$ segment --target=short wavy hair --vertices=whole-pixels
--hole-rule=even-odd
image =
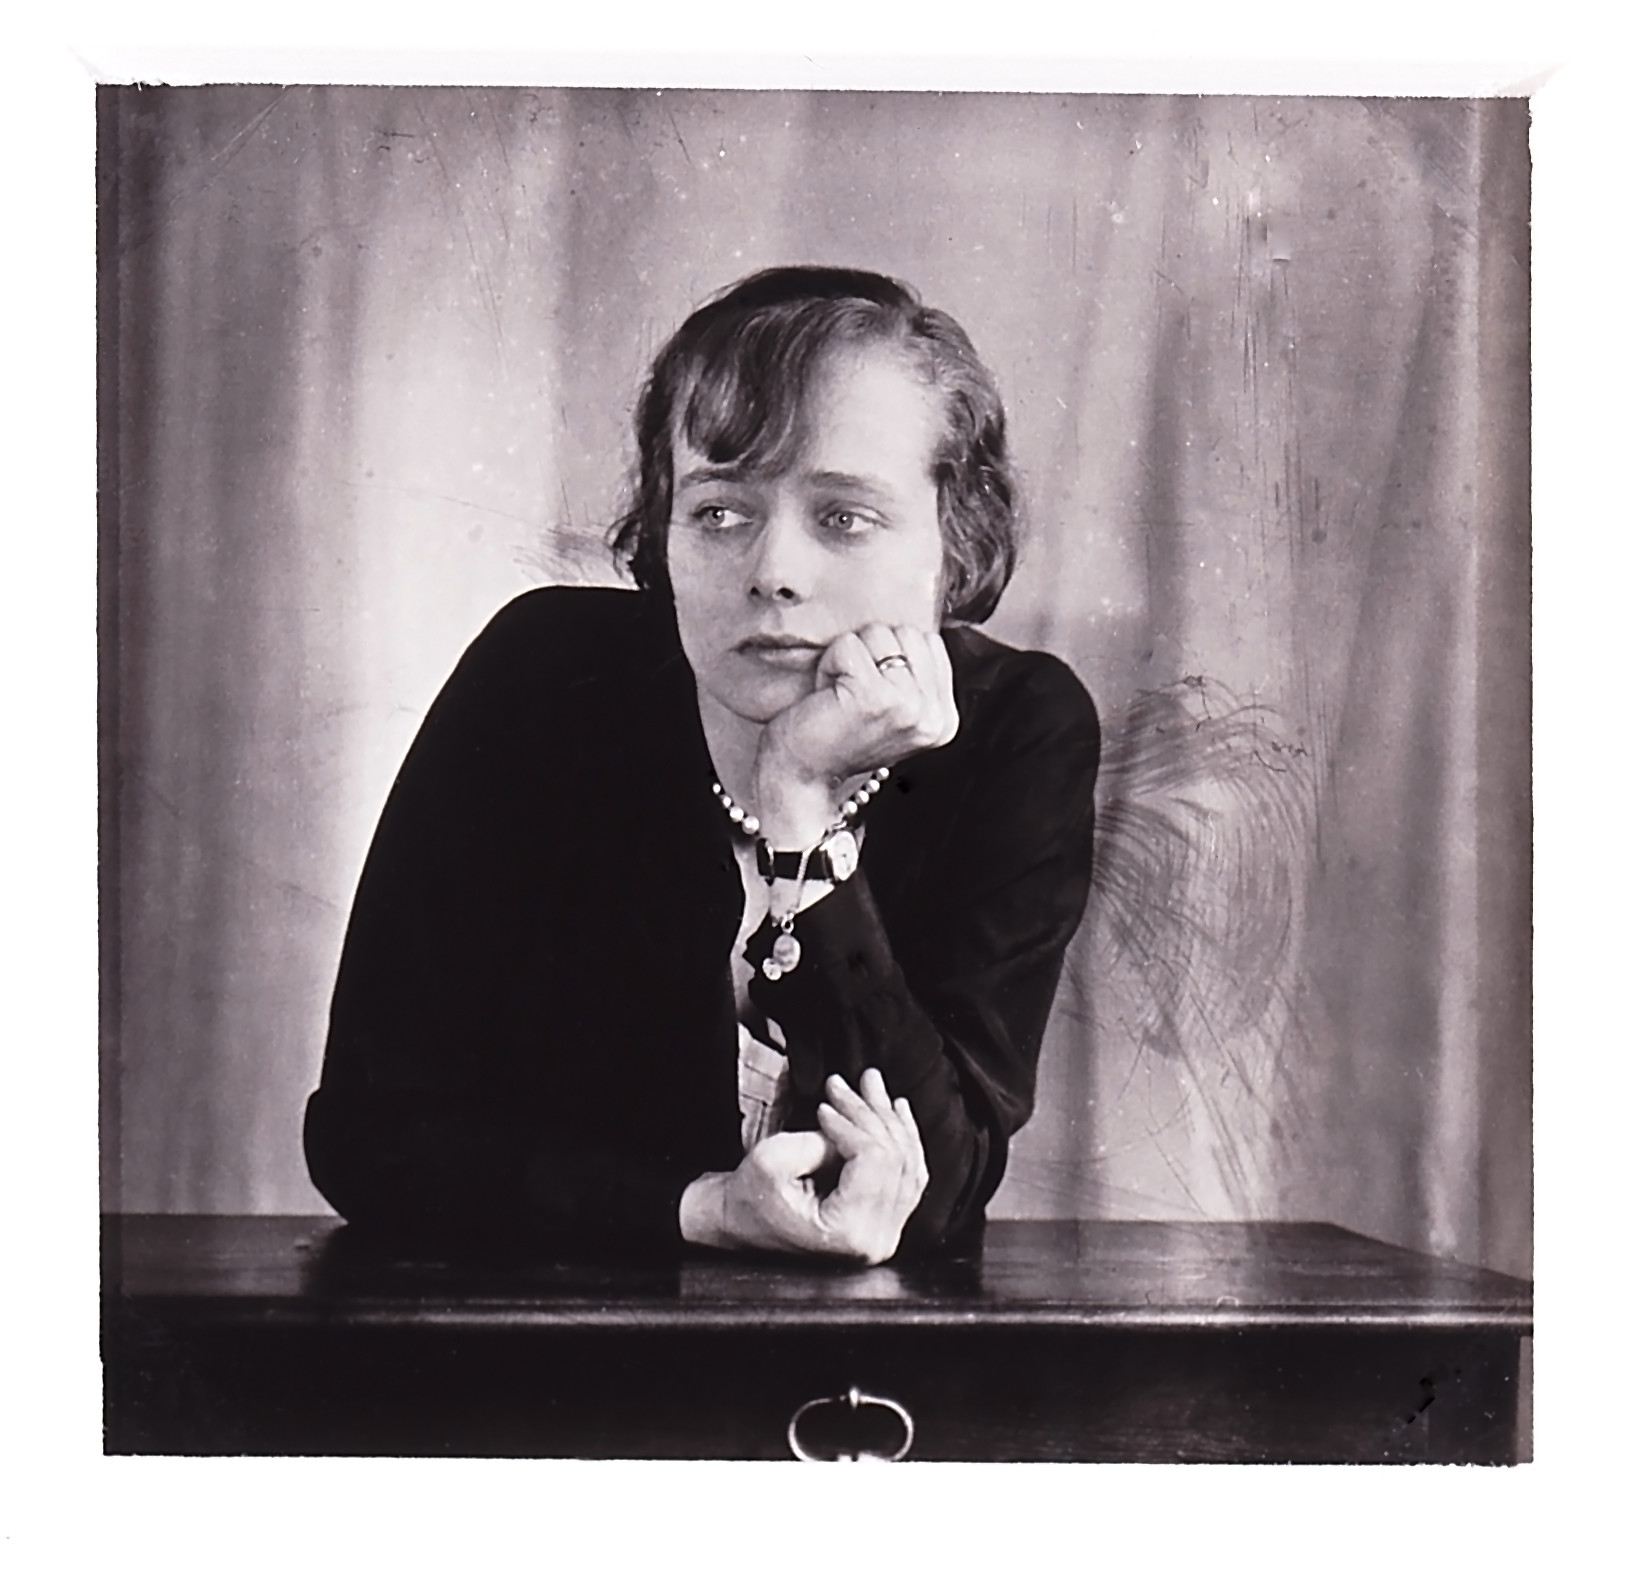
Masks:
[[[638,399],[634,421],[638,453],[631,505],[611,528],[611,548],[640,587],[670,595],[666,547],[673,495],[673,435],[680,430],[688,446],[714,464],[772,471],[790,462],[804,439],[809,387],[827,356],[841,348],[894,345],[944,398],[943,433],[932,464],[944,550],[943,619],[976,624],[992,614],[1015,568],[1017,549],[1016,486],[1007,450],[1005,412],[992,377],[959,324],[945,312],[925,306],[911,286],[881,274],[838,268],[800,266],[768,269],[743,279],[693,313],[658,353]]]

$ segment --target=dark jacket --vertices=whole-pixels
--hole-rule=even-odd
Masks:
[[[679,1196],[692,1178],[739,1162],[736,1017],[729,962],[743,903],[729,827],[709,788],[713,777],[689,671],[668,605],[649,593],[557,588],[525,594],[501,611],[467,652],[428,714],[390,795],[359,884],[334,996],[322,1083],[308,1104],[304,1141],[313,1181],[350,1222],[455,1236],[676,1249]],[[1041,1035],[1089,883],[1099,733],[1093,704],[1069,669],[1051,655],[1012,650],[971,629],[946,630],[962,724],[954,742],[903,762],[869,808],[860,872],[797,920],[802,963],[776,983],[756,975],[751,996],[784,1029],[794,1085],[791,1126],[809,1126],[824,1077],[878,1067],[892,1096],[908,1096],[924,1139],[931,1183],[904,1236],[905,1250],[931,1247],[977,1221],[1003,1173],[1009,1137],[1031,1114]],[[773,941],[766,923],[746,949],[755,965]]]

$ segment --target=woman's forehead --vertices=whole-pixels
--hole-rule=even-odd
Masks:
[[[927,465],[945,436],[947,421],[942,391],[931,383],[915,359],[900,346],[875,344],[831,347],[810,370],[804,385],[748,389],[727,369],[710,377],[699,371],[674,415],[671,438],[675,482],[751,477],[777,478],[799,467],[823,468],[831,452],[874,451],[879,428],[891,431],[890,451],[909,450]]]

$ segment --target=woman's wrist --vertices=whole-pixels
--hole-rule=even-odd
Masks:
[[[840,815],[839,782],[825,777],[809,776],[766,752],[757,765],[754,806],[761,825],[761,836],[777,849],[796,850],[813,848],[823,837]]]

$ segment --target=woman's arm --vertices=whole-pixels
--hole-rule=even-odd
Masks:
[[[905,1248],[927,1248],[976,1218],[1003,1174],[1008,1139],[1032,1111],[1039,1047],[1068,943],[1080,921],[1090,878],[1099,728],[1090,698],[1064,664],[1043,655],[1009,653],[1004,678],[981,698],[967,698],[965,726],[952,744],[903,766],[886,789],[859,872],[798,919],[799,968],[771,982],[758,973],[752,997],[786,1032],[800,1121],[806,1123],[831,1073],[855,1085],[863,1068],[878,1069],[893,1097],[907,1098],[923,1138],[931,1182],[904,1235]],[[773,943],[766,926],[748,945],[747,956],[758,967]],[[917,839],[907,863],[886,862],[912,836]]]
[[[307,1102],[304,1141],[312,1181],[345,1220],[370,1228],[467,1244],[488,1241],[578,1242],[594,1248],[615,1247],[669,1251],[679,1248],[678,1207],[690,1170],[637,1162],[601,1147],[582,1145],[507,1116],[490,1098],[439,1089],[373,1089],[350,1086],[330,1076]]]
[[[313,1181],[346,1220],[370,1227],[445,1235],[455,1240],[542,1239],[678,1249],[678,1199],[711,1150],[679,1131],[666,1143],[643,1143],[648,1066],[674,1058],[667,1046],[635,1045],[602,988],[558,962],[560,937],[588,925],[566,855],[597,831],[577,789],[579,774],[592,772],[576,719],[585,714],[598,736],[626,720],[604,715],[591,682],[634,642],[633,594],[531,593],[501,611],[465,654],[423,721],[380,818],[355,897],[332,1004],[321,1086],[306,1107],[305,1148]],[[594,913],[619,918],[627,912],[611,893]]]

